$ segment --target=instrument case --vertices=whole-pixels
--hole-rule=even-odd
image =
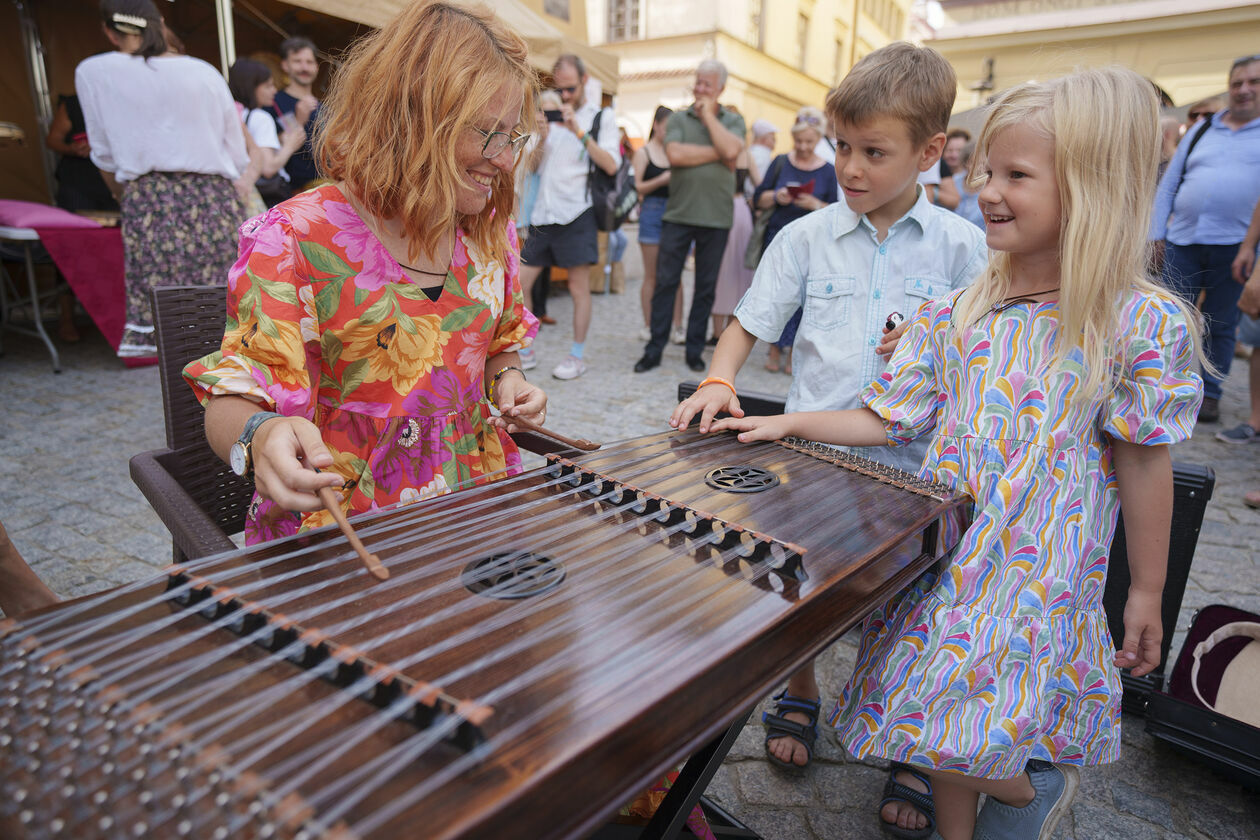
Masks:
[[[1222,625],[1240,621],[1260,622],[1260,615],[1223,605],[1212,605],[1203,608],[1196,613],[1165,689],[1149,692],[1146,710],[1146,731],[1154,737],[1192,754],[1202,762],[1248,788],[1260,790],[1260,729],[1211,710],[1196,697],[1191,681],[1193,650]],[[1249,640],[1241,636],[1222,642],[1203,657],[1199,678],[1200,689],[1208,700],[1213,702],[1224,668]]]

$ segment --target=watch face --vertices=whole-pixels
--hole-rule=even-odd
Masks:
[[[247,455],[245,446],[238,441],[231,446],[229,460],[230,466],[234,473],[240,476],[246,475],[247,471]]]

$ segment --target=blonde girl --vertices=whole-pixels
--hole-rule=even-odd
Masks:
[[[1150,83],[1126,69],[1099,69],[1014,89],[998,100],[979,140],[974,171],[993,259],[974,286],[923,306],[901,340],[884,375],[864,389],[861,410],[722,420],[714,428],[739,429],[741,441],[795,435],[849,446],[898,445],[928,433],[934,436],[921,473],[974,499],[973,521],[946,564],[873,614],[865,626],[855,670],[830,719],[845,747],[860,757],[879,756],[910,766],[902,778],[933,797],[926,815],[904,803],[894,827],[904,836],[1021,840],[1049,837],[1076,794],[1079,766],[1116,761],[1120,747],[1120,666],[1144,675],[1158,664],[1162,631],[1160,613],[1172,503],[1171,444],[1190,436],[1202,394],[1198,321],[1180,300],[1149,281],[1144,274],[1145,240],[1158,162],[1157,102]],[[1114,651],[1102,605],[1109,549],[1119,507],[1124,505],[1131,577],[1122,649]],[[988,795],[977,816],[979,793]]]

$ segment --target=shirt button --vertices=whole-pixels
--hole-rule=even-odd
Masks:
[[[826,287],[826,292],[830,293],[831,292],[833,291],[833,285],[829,283]]]
[[[874,337],[870,337],[872,338],[868,338],[868,344],[873,347],[876,343],[876,341]]]
[[[880,254],[886,254],[887,252],[887,246],[885,245],[881,245],[879,250]]]
[[[880,299],[881,297],[881,291],[879,290],[875,290],[872,296],[876,299]]]

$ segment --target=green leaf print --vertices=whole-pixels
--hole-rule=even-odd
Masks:
[[[277,338],[279,333],[274,321],[260,306],[257,311],[257,315],[259,330],[264,334],[273,338]]]
[[[454,454],[469,455],[477,450],[477,440],[475,435],[467,434],[447,445]]]
[[[319,387],[321,390],[325,388],[336,389],[340,390],[340,386],[327,371],[321,371],[320,378]]]
[[[272,299],[278,300],[293,306],[297,306],[299,302],[296,288],[290,284],[261,277],[247,268],[246,273],[251,280],[252,288],[258,289]]]
[[[443,460],[442,467],[442,472],[447,486],[453,488],[458,485],[458,477],[455,459],[449,458]]]
[[[318,242],[308,241],[301,241],[298,246],[312,269],[324,275],[328,278],[337,277],[344,279],[352,275],[353,271],[337,254]]]
[[[345,278],[336,278],[321,284],[315,296],[316,314],[319,323],[326,323],[334,317],[339,307],[343,283]]]
[[[350,363],[344,370],[340,388],[343,401],[347,399],[350,394],[364,382],[369,369],[370,359],[365,357]]]
[[[398,305],[392,290],[386,287],[380,299],[360,315],[359,320],[361,324],[377,324],[382,322],[390,311]]]
[[[321,338],[322,349],[323,355],[327,361],[330,368],[335,366],[341,357],[344,349],[343,343],[335,333],[331,332],[324,332]]]
[[[356,287],[354,297],[354,305],[356,308],[361,307],[364,302],[370,294],[368,289]]]
[[[375,497],[375,481],[369,465],[365,460],[356,458],[351,461],[351,467],[358,476],[357,484],[359,491],[369,498]]]
[[[414,335],[417,333],[418,329],[413,319],[399,308],[396,314],[398,325],[409,334]]]
[[[446,316],[441,322],[440,329],[444,332],[455,332],[466,328],[488,308],[484,304],[478,303],[477,305],[460,307]]]

